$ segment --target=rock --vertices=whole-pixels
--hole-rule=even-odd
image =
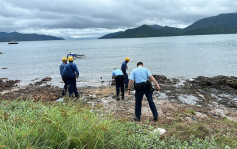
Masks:
[[[190,117],[185,117],[184,119],[186,120],[188,124],[190,124],[194,122],[194,120]]]
[[[166,79],[167,80],[166,76],[162,75],[153,75],[154,78],[160,83],[165,83]]]
[[[5,54],[2,52],[0,52],[0,54]]]
[[[5,67],[2,67],[4,68],[0,68],[3,69],[9,69]]]
[[[195,84],[197,84],[203,86],[209,86],[217,88],[220,87],[224,88],[229,87],[236,89],[237,89],[237,77],[231,76],[232,77],[220,75],[218,76],[216,76],[212,78],[201,76],[198,77],[192,81],[191,82]]]
[[[197,117],[198,118],[208,118],[206,114],[203,114],[199,112],[195,112],[195,114]]]
[[[0,91],[11,89],[11,88],[17,86],[15,85],[21,81],[19,80],[9,80],[6,78],[0,78]]]
[[[49,77],[45,77],[47,78],[44,78],[40,81],[47,82],[52,80],[53,79]]]
[[[96,95],[94,93],[93,95],[89,95],[89,98],[92,99],[96,99]]]
[[[226,117],[225,112],[224,110],[220,109],[215,109],[211,111],[213,114],[223,117]]]

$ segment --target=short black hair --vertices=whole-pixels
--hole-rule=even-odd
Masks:
[[[142,65],[144,64],[141,62],[139,62],[138,61],[137,66]]]

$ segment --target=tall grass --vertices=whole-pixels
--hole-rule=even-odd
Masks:
[[[78,102],[67,102],[66,104],[52,103],[45,103],[29,101],[1,101],[0,108],[0,148],[22,149],[23,148],[58,148],[56,149],[73,148],[99,149],[103,148],[114,149],[145,148],[212,148],[218,148],[214,140],[210,141],[197,139],[193,140],[191,144],[187,142],[181,142],[172,138],[168,141],[161,140],[158,133],[153,133],[153,127],[149,127],[149,128],[137,125],[133,122],[129,122],[116,120],[111,116],[99,111],[93,111],[88,107]]]

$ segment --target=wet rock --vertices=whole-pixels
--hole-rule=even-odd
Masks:
[[[219,75],[221,76],[216,76],[212,78],[201,76],[198,77],[192,81],[190,82],[203,86],[209,86],[217,88],[219,87],[220,89],[220,87],[225,88],[230,87],[236,89],[237,89],[237,77],[231,76],[232,77],[225,76]]]
[[[167,79],[167,77],[163,75],[153,75],[154,78],[160,83],[165,83]]]
[[[9,80],[6,78],[0,78],[0,91],[12,89],[10,88],[17,86],[17,83],[21,82],[19,81],[21,80]]]
[[[44,78],[40,81],[36,82],[35,85],[41,85],[48,82],[52,80],[53,79],[49,77],[45,77],[47,78]]]
[[[48,77],[44,78],[40,81],[47,82],[48,82],[52,80],[52,78]]]

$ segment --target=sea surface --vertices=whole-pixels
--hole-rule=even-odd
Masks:
[[[19,44],[9,45],[5,42],[0,42],[0,52],[5,53],[0,55],[0,78],[4,78],[21,80],[21,85],[26,85],[33,82],[39,81],[45,77],[52,77],[52,85],[62,86],[60,73],[59,72],[59,67],[61,63],[61,58],[70,52],[81,54],[86,54],[86,58],[81,58],[74,61],[77,65],[80,73],[80,77],[77,83],[78,86],[94,86],[101,85],[101,81],[105,81],[108,83],[111,79],[111,74],[114,68],[120,68],[122,63],[127,56],[131,59],[128,65],[128,74],[136,67],[136,63],[140,61],[144,62],[144,67],[148,68],[152,74],[166,75],[169,78],[178,77],[190,79],[201,75],[211,77],[218,75],[237,76],[237,34],[230,34],[226,35],[212,35],[190,36],[165,37],[145,38],[113,39],[74,40],[42,41],[31,41],[19,42]]]

